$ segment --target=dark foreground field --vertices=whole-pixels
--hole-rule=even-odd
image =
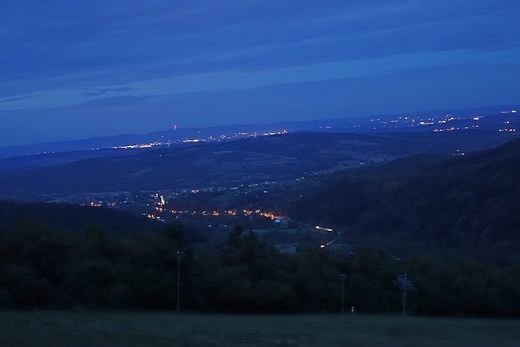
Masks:
[[[206,346],[397,346],[401,347],[408,346],[520,346],[520,322],[512,320],[458,319],[427,318],[392,316],[338,315],[295,315],[265,316],[238,315],[113,312],[5,311],[0,311],[0,346]]]

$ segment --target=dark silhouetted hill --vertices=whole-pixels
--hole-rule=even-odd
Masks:
[[[517,139],[495,149],[457,157],[444,157],[421,155],[404,158],[380,166],[341,173],[326,181],[319,189],[295,201],[292,206],[292,213],[295,217],[333,226],[343,231],[352,242],[380,244],[399,253],[406,253],[413,249],[442,251],[448,254],[463,250],[491,260],[496,259],[509,263],[518,263],[520,247],[520,172],[520,140]]]
[[[146,228],[151,229],[156,229],[157,224],[144,217],[130,213],[107,208],[84,206],[65,204],[41,203],[23,203],[8,201],[0,201],[0,228],[7,230],[12,229],[15,224],[20,221],[30,221],[39,223],[53,228],[79,231],[88,224],[96,224],[106,231],[115,232],[128,232]]]

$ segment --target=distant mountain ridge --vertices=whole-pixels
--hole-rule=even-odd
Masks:
[[[230,135],[244,133],[266,133],[285,130],[289,132],[314,131],[366,133],[388,131],[432,131],[431,127],[427,126],[419,127],[404,123],[399,124],[395,123],[388,125],[389,121],[407,117],[427,120],[436,117],[443,117],[448,114],[462,119],[454,119],[459,126],[467,126],[471,116],[487,116],[494,115],[493,119],[486,118],[487,124],[481,124],[488,129],[496,129],[499,124],[503,123],[504,112],[520,109],[520,105],[504,105],[498,106],[450,110],[425,111],[395,115],[375,115],[371,117],[348,117],[336,119],[313,120],[307,121],[291,121],[266,124],[252,124],[230,125],[207,127],[170,129],[144,134],[124,134],[112,136],[96,137],[87,139],[44,143],[16,146],[0,147],[0,158],[19,156],[30,154],[76,151],[89,151],[136,144],[144,144],[158,142],[177,144],[182,143],[182,139],[199,139],[217,138],[223,135]]]

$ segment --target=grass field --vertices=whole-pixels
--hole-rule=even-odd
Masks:
[[[520,321],[507,320],[459,319],[388,316],[348,315],[273,315],[269,316],[138,312],[0,311],[0,346],[149,346],[358,346],[442,346],[446,347],[455,346],[520,346]]]

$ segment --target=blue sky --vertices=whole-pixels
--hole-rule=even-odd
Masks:
[[[366,0],[332,1],[181,0],[173,1],[110,0],[68,1],[5,0],[0,11],[0,146],[14,145],[127,133],[144,133],[171,128],[233,124],[270,123],[276,121],[350,117],[440,109],[520,103],[520,2],[516,0]]]

